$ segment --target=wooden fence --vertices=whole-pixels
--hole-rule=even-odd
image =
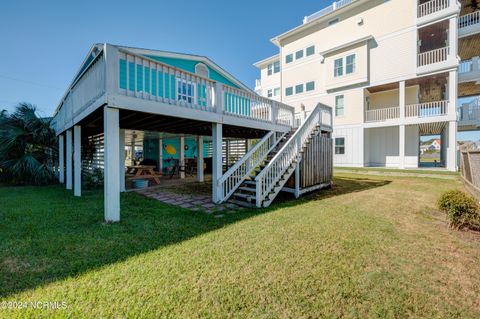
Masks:
[[[461,152],[461,175],[465,185],[467,189],[476,199],[480,201],[480,151],[471,151],[465,150]]]

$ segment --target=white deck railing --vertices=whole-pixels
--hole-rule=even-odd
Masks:
[[[448,8],[450,4],[450,0],[432,0],[419,5],[418,6],[418,18],[424,17],[425,16],[442,10]]]
[[[323,105],[318,104],[312,111],[301,125],[269,163],[256,177],[256,203],[257,207],[262,207],[265,200],[273,192],[274,197],[280,189],[276,190],[277,184],[294,162],[298,160],[301,153],[302,148],[316,127],[322,124]]]
[[[465,28],[471,26],[480,24],[480,11],[475,11],[475,12],[464,15],[458,18],[458,28],[460,29]]]
[[[285,104],[268,99],[252,92],[216,82],[204,77],[159,62],[147,57],[133,54],[125,50],[120,50],[119,63],[120,74],[119,79],[119,90],[121,94],[147,100],[155,101],[192,109],[220,113],[241,118],[263,121],[289,126],[294,126],[294,108]]]
[[[384,121],[386,120],[399,118],[400,114],[400,108],[398,107],[390,107],[386,108],[381,108],[370,110],[365,111],[365,122],[371,122]]]
[[[439,116],[446,115],[448,110],[448,103],[448,100],[439,101],[417,104],[407,105],[405,111],[405,117],[426,117]]]
[[[226,201],[252,172],[265,158],[280,141],[285,134],[270,132],[261,139],[261,140],[256,143],[254,147],[250,150],[227,171],[220,179],[218,183],[221,190],[221,200],[222,202]]]
[[[331,5],[323,9],[308,16],[305,16],[303,22],[304,24],[324,16],[341,8],[357,0],[341,0],[339,1],[333,2]]]
[[[425,52],[418,54],[418,60],[417,64],[419,67],[436,63],[442,62],[447,60],[449,53],[449,47],[445,47],[441,48]]]
[[[460,75],[461,74],[469,73],[473,71],[473,60],[465,60],[460,62],[458,71]]]
[[[464,105],[463,105],[458,108],[458,118],[459,122],[474,121],[479,121],[480,123],[480,105],[476,100]]]

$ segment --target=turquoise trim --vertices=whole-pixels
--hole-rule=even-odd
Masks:
[[[121,89],[126,89],[127,84],[126,83],[126,79],[127,65],[126,60],[122,59],[120,59],[119,64],[119,77],[120,77],[119,81],[119,85]]]

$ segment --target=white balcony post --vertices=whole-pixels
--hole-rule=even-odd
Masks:
[[[223,113],[224,106],[224,102],[223,87],[222,83],[218,82],[216,82],[215,85],[214,90],[215,88],[215,105],[214,105],[216,113]]]
[[[456,171],[457,169],[457,149],[456,151],[457,140],[456,136],[457,130],[457,122],[455,121],[451,121],[449,122],[448,123],[448,137],[447,158],[447,169],[450,171]]]
[[[404,126],[403,124],[399,126],[399,167],[400,169],[404,169],[405,167],[405,124]]]
[[[222,175],[222,134],[222,124],[218,123],[212,123],[212,146],[213,150],[212,169],[212,199],[214,203],[219,203],[222,199],[222,191],[219,184],[219,181]]]
[[[183,179],[185,178],[185,167],[184,148],[185,150],[184,136],[182,135],[180,135],[179,142],[179,158],[180,174],[180,178]]]
[[[161,136],[158,140],[159,148],[159,157],[158,168],[161,175],[163,171],[163,139]]]
[[[74,196],[80,197],[81,195],[81,171],[82,167],[81,160],[81,126],[79,125],[75,125],[74,128],[74,149],[73,153],[74,161]]]
[[[120,180],[118,175],[119,163],[119,143],[120,139],[119,120],[119,111],[120,110],[106,106],[104,108],[104,214],[106,222],[118,222],[120,219]]]
[[[204,182],[204,174],[203,169],[204,165],[203,148],[203,136],[198,136],[197,139],[197,149],[198,153],[197,160],[197,181],[200,182]]]
[[[72,180],[73,176],[72,169],[73,164],[72,163],[72,131],[73,130],[69,129],[66,132],[66,188],[67,190],[71,190],[73,185],[73,181]]]
[[[65,181],[65,167],[64,160],[65,162],[64,142],[64,135],[62,134],[60,134],[58,138],[59,144],[59,148],[58,152],[59,156],[59,168],[58,166],[59,172],[59,182],[63,184]]]
[[[120,192],[125,192],[125,140],[125,131],[126,130],[122,129],[119,132],[119,172],[120,188]]]
[[[403,120],[405,117],[406,100],[405,96],[406,94],[405,81],[400,81],[399,84],[399,115],[401,120]]]
[[[458,51],[458,19],[456,16],[449,19],[449,28],[448,37],[449,47],[448,58],[451,59],[457,59]]]
[[[450,119],[454,120],[455,119],[456,119],[457,100],[458,92],[458,75],[456,70],[449,72],[448,83],[448,106],[447,113]]]

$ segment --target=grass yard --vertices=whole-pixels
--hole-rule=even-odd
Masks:
[[[168,206],[132,193],[122,194],[122,222],[114,225],[103,225],[103,201],[100,192],[87,192],[83,198],[75,198],[60,187],[0,187],[0,301],[65,301],[68,307],[63,310],[0,310],[0,318],[53,317],[90,318],[226,318],[337,318],[480,318],[480,237],[474,234],[452,231],[446,228],[444,216],[436,211],[436,200],[443,191],[463,187],[457,179],[362,175],[336,172],[335,188],[299,200],[282,203],[268,209],[230,213],[221,218]]]

